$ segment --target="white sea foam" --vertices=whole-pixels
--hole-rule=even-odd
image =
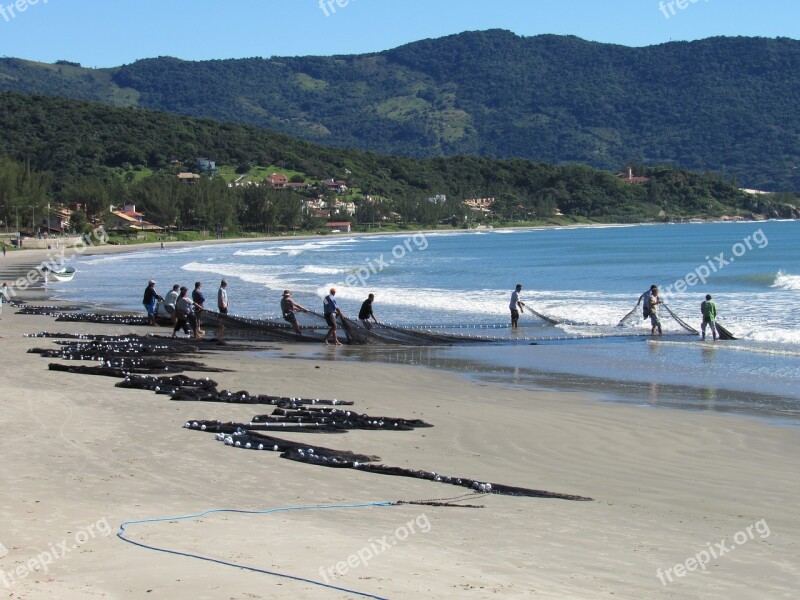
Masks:
[[[324,267],[313,265],[308,265],[301,267],[300,272],[303,273],[318,275],[334,275],[347,273],[348,269],[343,268],[329,267]]]
[[[789,348],[759,346],[754,344],[743,344],[735,342],[725,342],[701,341],[695,338],[691,341],[679,341],[663,340],[658,338],[654,338],[649,342],[660,345],[700,346],[704,348],[712,348],[718,351],[731,351],[746,352],[771,356],[794,357],[800,357],[800,350]],[[773,343],[777,340],[765,340]]]
[[[234,252],[234,256],[278,256],[283,253],[279,250],[275,249],[263,248],[258,249],[244,250],[239,250]]]
[[[234,256],[252,257],[269,256],[278,256],[282,255],[291,256],[297,256],[306,252],[325,252],[338,251],[344,246],[351,245],[360,241],[355,238],[336,238],[338,239],[326,240],[300,241],[294,243],[280,242],[257,248],[249,249],[242,249],[234,252]]]
[[[245,265],[234,263],[207,263],[193,262],[182,265],[181,270],[198,273],[215,274],[230,279],[238,279],[244,282],[258,284],[271,289],[281,289],[287,287],[286,270],[279,267],[269,267],[262,265]]]
[[[800,291],[800,276],[788,274],[781,271],[779,271],[776,276],[774,283],[771,287],[779,289],[795,291]]]
[[[133,261],[137,262],[144,261],[160,256],[160,251],[156,252],[152,251],[138,251],[135,252],[94,256],[81,258],[81,265],[100,265],[110,263]]]
[[[509,315],[510,290],[489,290],[455,291],[439,288],[420,288],[382,287],[375,289],[358,286],[346,286],[339,282],[330,281],[316,289],[316,295],[321,298],[326,295],[331,287],[337,287],[337,299],[345,312],[355,311],[355,303],[363,301],[369,291],[376,293],[375,307],[377,314],[379,306],[391,306],[395,314],[415,313],[415,320],[424,314],[432,324],[441,319],[443,313],[451,313],[450,321],[459,314],[470,320],[479,315],[491,321],[505,322]],[[628,300],[628,296],[611,297],[607,294],[579,291],[557,292],[537,291],[524,295],[523,300],[539,312],[560,320],[578,321],[592,325],[615,326],[629,309],[623,309]],[[588,302],[576,313],[574,303],[564,303],[564,297],[571,298],[579,297]],[[527,323],[541,324],[542,320],[525,310],[522,319]]]

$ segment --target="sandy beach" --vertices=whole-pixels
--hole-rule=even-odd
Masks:
[[[453,508],[411,504],[284,511],[258,515],[227,513],[129,526],[128,536],[143,543],[292,576],[286,578],[149,550],[126,543],[115,536],[124,521],[189,515],[212,509],[270,510],[275,508],[443,499],[464,495],[466,489],[427,481],[311,466],[279,458],[278,454],[225,447],[210,434],[186,430],[182,424],[195,418],[246,421],[270,407],[170,401],[166,395],[114,388],[115,379],[53,372],[30,348],[54,346],[51,340],[23,337],[33,332],[169,334],[167,329],[55,322],[51,317],[18,315],[6,304],[0,324],[2,363],[0,506],[0,596],[18,599],[151,598],[355,598],[360,596],[299,580],[306,579],[381,598],[795,598],[800,587],[799,439],[797,429],[736,416],[653,409],[598,402],[587,395],[519,389],[471,381],[454,374],[414,367],[337,360],[334,347],[320,360],[291,358],[293,346],[277,347],[287,357],[267,360],[245,353],[221,352],[198,359],[231,372],[212,374],[222,388],[268,394],[352,400],[360,413],[427,420],[435,427],[404,432],[351,431],[343,435],[284,434],[286,438],[380,456],[385,464],[594,498],[588,502],[478,494],[467,501],[485,508]],[[10,252],[0,266],[4,279],[45,257],[43,251]],[[19,293],[20,300],[44,301],[41,287]],[[107,247],[98,252],[131,251],[131,247]]]

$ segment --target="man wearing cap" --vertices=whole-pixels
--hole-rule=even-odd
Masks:
[[[148,317],[148,323],[154,326],[156,325],[155,318],[155,314],[157,302],[164,299],[155,291],[155,280],[150,280],[147,287],[144,292],[143,301]]]
[[[715,304],[712,300],[712,296],[707,294],[704,301],[701,304],[701,313],[703,318],[701,327],[702,335],[702,340],[706,340],[706,328],[710,327],[713,336],[713,340],[717,341],[717,332],[716,323],[717,309]]]
[[[295,311],[300,310],[304,312],[308,312],[308,310],[298,304],[292,299],[290,290],[284,290],[280,304],[284,319],[291,324],[296,332],[298,337],[302,337],[300,326],[296,318]]]

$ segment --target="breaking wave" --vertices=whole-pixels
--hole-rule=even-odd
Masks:
[[[800,291],[800,276],[784,273],[783,271],[779,271],[776,276],[772,287],[785,290],[796,291]]]

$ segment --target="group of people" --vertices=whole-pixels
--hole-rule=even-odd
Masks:
[[[640,296],[639,301],[643,309],[643,319],[649,318],[651,325],[651,334],[654,336],[657,330],[659,335],[663,334],[659,313],[659,308],[663,303],[658,286],[654,283],[650,288]],[[704,301],[700,303],[700,310],[702,318],[701,331],[702,340],[706,340],[706,332],[709,328],[715,342],[718,337],[718,333],[716,325],[717,309],[716,304],[713,302],[711,294],[707,294]]]
[[[336,288],[330,288],[329,293],[323,300],[323,315],[329,328],[322,341],[329,346],[331,338],[335,345],[341,345],[337,333],[336,317],[345,318],[336,300]],[[301,329],[296,317],[295,311],[311,312],[297,303],[292,299],[290,290],[284,290],[280,304],[283,318],[292,325],[298,337],[302,337]],[[367,329],[371,328],[370,318],[374,324],[380,324],[373,313],[372,304],[376,295],[371,292],[361,306],[358,318]]]
[[[150,280],[144,292],[142,303],[146,310],[149,324],[155,326],[159,302],[163,304],[164,309],[171,317],[173,328],[172,337],[176,337],[178,331],[182,329],[186,334],[198,339],[205,333],[202,329],[202,313],[206,310],[205,305],[206,299],[202,289],[202,282],[196,281],[191,295],[187,287],[174,284],[171,291],[164,297],[157,293],[155,280]],[[336,317],[345,318],[335,299],[336,289],[331,288],[323,303],[323,315],[329,328],[322,342],[328,345],[330,339],[336,345],[341,345],[337,333]],[[283,318],[292,325],[298,337],[302,337],[302,331],[295,313],[299,311],[306,313],[310,311],[293,300],[290,290],[284,290],[280,303]],[[370,293],[367,299],[362,303],[358,318],[367,329],[371,328],[371,323],[380,324],[373,313],[372,304],[376,295]],[[217,294],[217,309],[221,315],[227,315],[229,308],[227,286],[227,281],[222,279]]]
[[[206,300],[201,282],[195,282],[194,289],[190,295],[187,287],[174,284],[170,292],[163,297],[157,293],[155,280],[150,280],[143,296],[143,304],[147,312],[149,325],[157,325],[156,320],[158,303],[162,301],[164,309],[171,317],[173,328],[172,338],[177,337],[177,332],[182,329],[186,335],[190,335],[199,340],[205,332],[201,329],[202,313],[206,310],[204,305]],[[225,316],[228,312],[227,282],[222,279],[217,296],[218,311]]]
[[[206,300],[202,290],[202,283],[197,281],[190,296],[187,288],[174,284],[172,289],[164,299],[155,290],[155,280],[150,280],[144,294],[143,301],[150,325],[156,325],[156,313],[158,302],[162,301],[166,311],[172,316],[173,338],[181,328],[187,334],[199,339],[204,333],[201,328],[202,313],[206,310],[204,306]],[[657,284],[653,285],[641,295],[638,302],[643,308],[643,319],[650,319],[651,335],[663,334],[658,308],[663,304]],[[331,287],[323,302],[323,316],[328,326],[328,330],[322,340],[328,346],[331,341],[336,345],[341,345],[337,333],[336,317],[345,318],[336,300],[336,289]],[[311,312],[293,300],[290,290],[284,290],[280,303],[280,308],[284,320],[291,324],[298,338],[302,338],[302,331],[295,312]],[[700,307],[702,318],[701,334],[704,341],[709,328],[715,342],[718,337],[716,325],[717,307],[708,293]],[[510,298],[511,328],[517,330],[520,315],[526,306],[520,297],[522,285],[517,283]],[[371,329],[372,323],[380,324],[373,311],[374,292],[363,301],[357,317],[366,329]],[[228,315],[227,281],[222,279],[217,295],[217,308],[221,315]]]
[[[663,303],[658,286],[654,284],[638,298],[643,308],[643,319],[650,319],[652,336],[658,331],[659,336],[663,334],[659,313],[659,308]],[[714,342],[719,337],[716,325],[717,311],[716,305],[712,300],[712,296],[708,293],[700,306],[700,310],[702,317],[701,333],[702,339],[706,340],[706,330],[710,329]],[[522,285],[518,283],[511,295],[510,306],[512,329],[517,329],[520,313],[524,312],[523,308],[525,304],[521,301],[520,296]]]

